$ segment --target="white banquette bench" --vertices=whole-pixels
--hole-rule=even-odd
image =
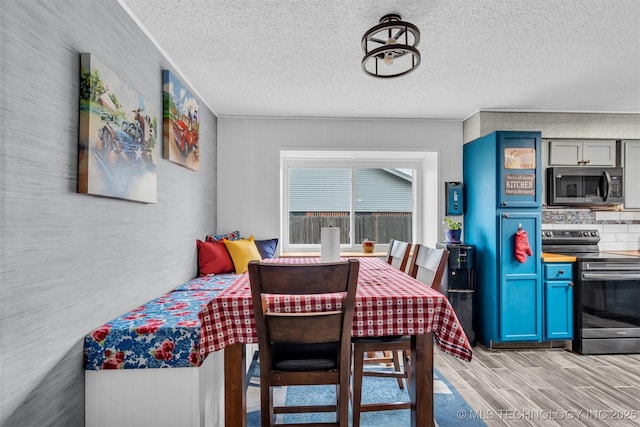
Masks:
[[[86,336],[84,348],[85,366],[85,423],[86,427],[111,426],[152,426],[183,427],[224,426],[224,351],[210,353],[204,361],[199,358],[200,323],[198,315],[203,306],[238,278],[237,273],[198,277],[155,299],[99,327]],[[247,354],[253,354],[258,345],[248,345]],[[251,364],[251,357],[247,357],[247,365]]]

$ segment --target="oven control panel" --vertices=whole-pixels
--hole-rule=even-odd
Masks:
[[[600,242],[600,238],[598,230],[542,230],[542,237],[543,243],[572,244],[592,244]]]

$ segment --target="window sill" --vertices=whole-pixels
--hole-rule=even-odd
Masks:
[[[339,256],[347,258],[366,257],[385,257],[387,252],[375,252],[371,253],[357,252],[341,252]],[[284,258],[293,257],[299,258],[302,257],[319,257],[321,256],[320,252],[289,252],[285,253],[281,253],[279,256]]]

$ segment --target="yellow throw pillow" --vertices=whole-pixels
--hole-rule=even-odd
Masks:
[[[224,243],[232,259],[235,268],[236,274],[240,274],[245,273],[248,269],[248,262],[254,260],[261,261],[262,259],[254,240],[254,236],[252,235],[247,239],[243,239],[231,241],[232,240],[223,240]]]

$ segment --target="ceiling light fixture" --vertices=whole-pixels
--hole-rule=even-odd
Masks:
[[[387,78],[400,76],[408,73],[417,68],[421,61],[421,55],[417,48],[420,40],[420,31],[415,25],[402,21],[399,14],[388,14],[381,18],[378,25],[371,28],[363,35],[361,43],[365,55],[362,60],[362,68],[364,72],[374,77]]]

